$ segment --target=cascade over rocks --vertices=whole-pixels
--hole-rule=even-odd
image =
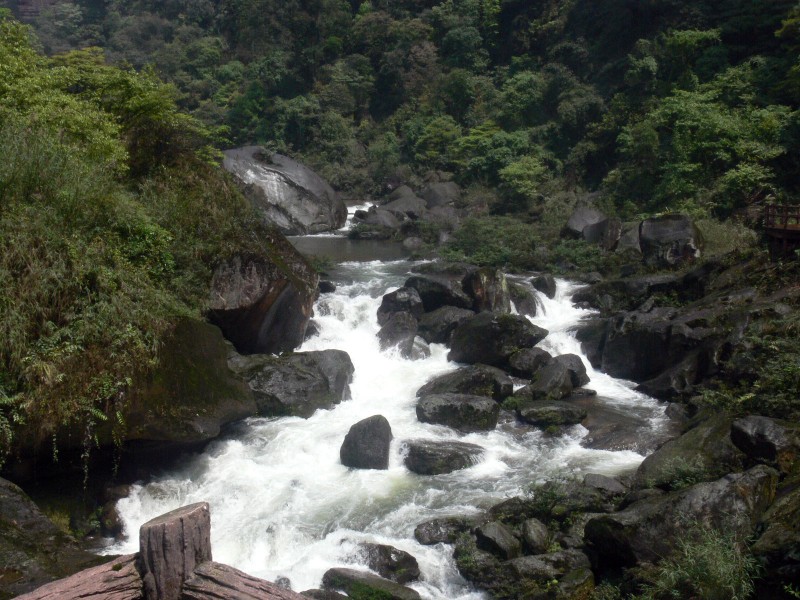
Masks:
[[[585,537],[596,558],[598,568],[629,567],[655,562],[671,553],[680,540],[688,540],[693,524],[710,527],[729,532],[744,540],[753,534],[760,519],[774,499],[778,474],[769,467],[757,466],[745,472],[727,475],[717,481],[698,484],[687,489],[640,500],[622,511],[589,519],[585,529]]]
[[[444,425],[463,432],[483,431],[492,430],[496,427],[500,409],[499,404],[490,398],[465,394],[444,393],[423,396],[417,403],[416,413],[420,422]]]
[[[411,357],[413,350],[418,327],[417,320],[409,312],[395,312],[390,314],[377,334],[380,343],[380,347],[383,351],[393,347],[398,347],[401,355],[407,358]]]
[[[541,306],[541,302],[537,295],[525,286],[514,282],[508,282],[509,295],[512,303],[518,313],[532,317],[537,315]]]
[[[522,348],[533,347],[547,336],[547,331],[532,324],[529,320],[522,316],[489,312],[484,312],[463,321],[454,329],[451,338],[451,349],[448,355],[448,360],[470,364],[481,363],[499,367],[506,366],[511,355]]]
[[[231,368],[248,382],[260,416],[296,416],[308,418],[318,409],[330,409],[337,404],[350,398],[350,384],[355,369],[348,354],[340,350],[325,350],[321,351],[299,352],[281,356],[261,355],[244,356],[233,353],[229,361]]]
[[[555,279],[551,274],[542,274],[531,279],[531,283],[535,289],[541,292],[551,299],[555,298],[557,287]]]
[[[235,256],[220,264],[216,269],[212,278],[208,317],[236,347],[241,353],[278,353],[292,350],[302,343],[316,296],[319,277],[305,259],[281,236],[276,236],[268,242],[276,253],[275,259],[264,256]]]
[[[411,472],[423,475],[432,475],[443,474],[473,466],[484,452],[483,448],[477,445],[462,442],[425,440],[410,440],[403,443],[407,450],[407,454],[404,463]]]
[[[476,523],[474,519],[466,517],[446,517],[433,519],[422,523],[417,526],[414,531],[414,538],[422,545],[432,545],[440,543],[453,544],[462,534],[472,530]]]
[[[496,269],[484,268],[458,263],[430,263],[417,268],[416,273],[405,282],[405,287],[415,288],[421,297],[425,312],[431,312],[444,306],[449,306],[477,311],[510,312],[510,296],[507,281],[504,274]]]
[[[347,208],[342,200],[326,181],[306,166],[281,154],[269,154],[262,146],[248,146],[224,152],[224,168],[233,174],[242,187],[245,195],[254,205],[266,222],[273,224],[286,235],[306,235],[339,229],[344,225],[347,217]]]
[[[388,469],[390,444],[393,437],[391,428],[386,418],[381,415],[374,415],[353,425],[346,436],[340,450],[340,457],[342,464],[348,467],[363,469],[375,469],[384,470]]]
[[[555,357],[554,361],[562,365],[567,369],[573,388],[578,388],[586,384],[590,381],[585,367],[581,358],[575,354],[566,354]]]
[[[440,376],[429,381],[418,390],[416,394],[419,397],[435,394],[466,394],[491,398],[499,402],[513,394],[513,381],[505,372],[497,368],[479,364],[474,364]]]

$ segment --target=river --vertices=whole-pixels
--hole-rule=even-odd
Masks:
[[[629,441],[599,449],[587,443],[589,431],[579,424],[554,437],[506,418],[495,431],[462,435],[445,427],[420,423],[415,415],[416,390],[431,378],[459,367],[446,359],[447,348],[434,343],[430,358],[416,361],[404,360],[394,351],[380,351],[377,339],[377,310],[383,294],[401,286],[413,264],[405,260],[343,262],[329,272],[338,290],[320,297],[315,310],[320,333],[305,343],[299,350],[341,349],[348,352],[355,366],[351,399],[330,410],[319,410],[310,418],[252,418],[172,472],[133,487],[130,495],[117,503],[129,537],[105,550],[114,553],[136,552],[138,526],[156,516],[190,502],[208,501],[211,505],[213,558],[264,579],[288,578],[295,592],[318,587],[325,571],[334,566],[359,567],[358,543],[365,541],[389,544],[416,556],[422,573],[421,580],[410,585],[425,598],[466,600],[484,598],[458,575],[449,545],[423,546],[414,541],[413,530],[418,523],[439,516],[475,514],[503,499],[523,493],[532,485],[553,478],[592,472],[613,475],[633,471],[667,424],[662,404],[633,390],[632,385],[595,371],[583,356],[591,380],[588,386],[599,393],[590,401],[607,413],[623,415]],[[403,466],[402,441],[414,438],[469,441],[486,449],[478,465],[451,474],[425,477],[411,473]],[[394,435],[388,471],[353,470],[340,465],[339,448],[351,424],[378,413],[387,417]],[[581,353],[572,328],[590,312],[573,307],[569,299],[576,285],[560,279],[557,296],[551,300],[540,294],[541,309],[532,322],[551,331],[540,345],[553,354]]]

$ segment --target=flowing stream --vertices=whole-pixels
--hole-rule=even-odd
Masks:
[[[376,312],[383,294],[402,285],[411,265],[408,261],[384,262],[343,262],[330,273],[338,291],[320,297],[315,310],[321,333],[307,341],[300,350],[342,349],[348,352],[355,366],[351,399],[330,410],[319,410],[310,418],[250,418],[225,438],[215,442],[176,471],[145,484],[134,486],[130,495],[117,504],[129,537],[105,550],[116,553],[137,551],[138,526],[151,518],[190,502],[208,501],[211,505],[213,558],[264,579],[288,578],[296,592],[319,586],[325,570],[337,566],[361,568],[357,544],[364,541],[389,544],[416,556],[423,576],[412,585],[425,599],[483,599],[457,574],[450,545],[423,546],[414,541],[414,526],[433,517],[475,514],[504,499],[523,493],[533,484],[566,474],[600,473],[612,475],[631,471],[643,460],[642,447],[632,444],[617,450],[586,448],[587,430],[578,424],[556,438],[506,419],[492,432],[462,435],[445,427],[419,423],[415,415],[416,390],[431,378],[458,368],[446,360],[447,348],[434,343],[430,358],[416,361],[404,360],[395,351],[379,351]],[[632,390],[631,385],[593,370],[584,358],[591,381],[587,386],[599,392],[591,401],[627,418],[639,432],[637,439],[651,440],[667,426],[662,404]],[[440,476],[418,476],[403,466],[402,441],[414,438],[467,441],[485,448],[481,461],[471,468]],[[339,448],[351,424],[378,413],[386,416],[395,434],[388,471],[350,470],[339,463]],[[575,285],[561,280],[554,300],[541,296],[542,308],[532,322],[551,331],[541,345],[553,354],[582,353],[570,329],[589,312],[574,308],[569,300]]]

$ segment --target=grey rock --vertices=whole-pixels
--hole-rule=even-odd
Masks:
[[[463,442],[424,440],[408,440],[404,444],[407,450],[407,455],[404,462],[406,466],[411,472],[423,475],[435,475],[448,473],[473,466],[484,451],[480,446]]]
[[[416,289],[406,287],[402,287],[383,296],[381,304],[378,310],[378,323],[383,326],[391,315],[398,312],[407,312],[417,319],[421,318],[424,312],[422,302]]]
[[[586,206],[576,208],[570,217],[562,233],[563,236],[577,238],[582,237],[583,232],[586,227],[600,222],[606,219],[605,215],[596,209]]]
[[[509,360],[509,369],[512,374],[523,378],[532,379],[539,370],[551,362],[553,358],[548,352],[538,347],[526,348],[512,354]]]
[[[645,262],[649,264],[661,266],[673,266],[694,262],[700,257],[704,242],[702,235],[689,217],[677,214],[672,214],[647,219],[642,221],[639,231],[639,237],[641,248]]]
[[[582,360],[577,354],[566,354],[555,357],[554,360],[564,366],[568,371],[573,388],[578,388],[587,384],[590,380]]]
[[[391,428],[386,418],[381,415],[374,415],[353,425],[346,436],[340,450],[340,458],[343,465],[354,468],[365,469],[375,469],[384,470],[388,468],[390,445],[393,438]]]
[[[377,335],[379,340],[381,349],[385,350],[397,346],[402,357],[408,358],[411,356],[413,349],[418,327],[417,321],[409,312],[397,312],[390,313]]]
[[[532,554],[544,554],[548,549],[551,537],[546,526],[539,520],[535,518],[525,520],[522,526],[522,532],[523,540],[527,553]]]
[[[525,286],[517,283],[509,282],[508,287],[512,303],[517,312],[520,314],[532,317],[537,315],[541,307],[541,302],[536,293]]]
[[[448,355],[449,360],[471,364],[480,363],[495,366],[506,366],[511,355],[522,348],[533,347],[547,335],[547,331],[534,325],[524,317],[516,315],[484,312],[463,321],[454,329],[450,340],[451,349]]]
[[[784,474],[795,474],[800,472],[800,426],[794,423],[761,416],[751,415],[737,420],[732,423],[730,436],[734,445],[752,459],[769,464]]]
[[[582,232],[583,238],[588,242],[599,246],[607,251],[612,251],[617,247],[622,231],[622,222],[616,218],[608,218],[596,223],[587,225]]]
[[[408,553],[388,545],[369,543],[360,543],[359,547],[369,568],[377,572],[380,576],[400,584],[405,584],[418,579],[420,575],[419,565],[415,557]]]
[[[462,281],[462,288],[473,300],[472,310],[476,312],[484,312],[489,311],[499,313],[510,313],[511,303],[509,289],[505,275],[497,269],[483,268],[467,274]]]
[[[467,318],[474,316],[475,312],[471,310],[449,306],[444,306],[435,310],[426,313],[420,318],[418,332],[428,343],[442,343],[447,344],[452,332],[458,324]]]
[[[420,194],[427,204],[427,207],[431,209],[457,203],[461,195],[461,188],[455,183],[451,181],[449,182],[433,183],[429,184],[422,189]]]
[[[359,593],[364,597],[373,597],[388,600],[419,600],[420,596],[416,591],[391,581],[363,571],[341,568],[335,568],[327,571],[323,577],[323,586],[327,589],[344,591],[349,597],[354,597],[354,593]]]
[[[522,549],[520,541],[514,535],[510,528],[497,521],[493,521],[476,528],[475,532],[478,548],[505,560],[509,560],[520,556]]]
[[[557,289],[557,285],[554,277],[548,273],[534,277],[531,281],[533,287],[544,294],[551,299],[555,298],[555,296]]]
[[[565,426],[579,423],[585,419],[587,414],[585,409],[567,402],[551,401],[544,400],[531,403],[524,406],[518,410],[518,414],[521,419],[526,422],[544,428],[552,426]]]
[[[421,523],[415,528],[414,535],[415,539],[422,545],[431,545],[442,543],[453,544],[463,534],[471,530],[475,525],[474,520],[466,517],[446,517],[434,519]]]
[[[424,396],[419,400],[416,409],[417,416],[420,422],[444,425],[465,432],[493,430],[496,426],[500,408],[498,403],[489,398],[462,394],[437,394]]]
[[[461,368],[451,373],[444,374],[433,379],[420,388],[415,395],[419,397],[428,395],[449,393],[458,394],[466,394],[491,398],[500,402],[513,393],[513,381],[504,371],[487,365],[477,364]]]
[[[520,405],[525,407],[529,402],[559,400],[569,395],[573,388],[571,373],[563,363],[553,360],[537,370],[534,374],[531,383],[516,391],[514,395]]]

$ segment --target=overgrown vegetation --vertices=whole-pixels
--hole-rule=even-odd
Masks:
[[[160,82],[152,73],[109,67],[98,50],[77,51],[49,60],[36,52],[28,29],[0,11],[0,144],[5,154],[0,166],[0,357],[0,460],[24,424],[29,444],[50,438],[68,426],[90,445],[95,422],[118,418],[130,383],[153,367],[163,335],[179,315],[200,315],[214,263],[235,248],[266,252],[265,242],[252,234],[259,228],[240,195],[204,162],[212,156],[204,125],[178,111],[173,88]]]

